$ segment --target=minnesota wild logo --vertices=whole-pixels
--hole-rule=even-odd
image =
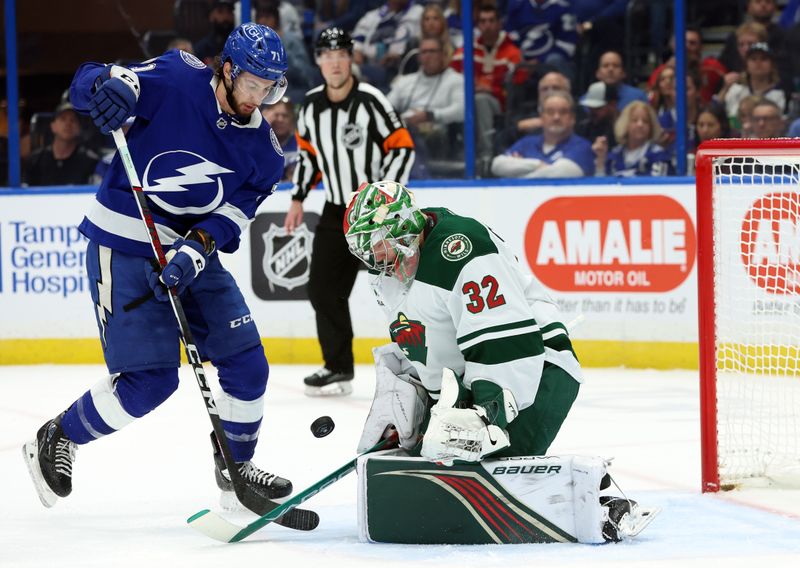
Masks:
[[[469,255],[472,251],[473,246],[470,240],[466,235],[459,233],[450,236],[445,239],[442,244],[441,249],[442,256],[449,261],[457,261],[462,259]]]
[[[390,324],[390,334],[394,342],[398,344],[409,360],[416,361],[426,364],[427,357],[426,336],[425,326],[420,321],[410,320],[400,311],[396,320]]]

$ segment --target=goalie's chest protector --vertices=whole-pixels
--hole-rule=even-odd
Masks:
[[[496,236],[477,220],[458,216],[445,209],[425,209],[426,214],[436,216],[436,226],[427,236],[420,253],[420,262],[414,281],[405,297],[395,307],[385,308],[390,324],[390,334],[416,368],[425,387],[435,395],[441,388],[441,371],[443,367],[451,368],[459,375],[464,375],[467,364],[464,353],[468,351],[468,345],[487,330],[505,326],[515,326],[523,322],[538,330],[524,292],[526,284],[513,256]],[[531,347],[534,356],[543,352],[542,348]],[[480,362],[478,357],[470,355],[470,362]]]

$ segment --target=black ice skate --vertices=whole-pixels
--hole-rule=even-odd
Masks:
[[[41,502],[48,508],[53,506],[60,497],[66,497],[72,492],[72,465],[75,459],[75,453],[77,445],[66,437],[60,426],[63,413],[54,419],[47,422],[39,429],[35,439],[23,445],[23,455]]]
[[[267,499],[274,499],[288,496],[292,491],[292,484],[289,480],[261,470],[250,461],[236,463],[238,470],[243,479],[253,491]],[[221,505],[228,510],[241,510],[241,505],[236,497],[224,459],[219,449],[215,435],[212,431],[211,440],[214,447],[215,477],[218,487],[222,490]]]
[[[600,496],[601,505],[608,507],[608,518],[603,527],[603,537],[609,542],[617,542],[637,536],[656,516],[660,512],[660,508],[646,508],[639,505],[636,501],[614,496]]]
[[[313,396],[340,396],[349,395],[352,391],[352,381],[355,374],[351,371],[335,371],[324,367],[304,378],[305,390],[306,395]]]

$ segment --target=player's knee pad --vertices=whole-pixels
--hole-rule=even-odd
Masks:
[[[264,395],[269,374],[269,366],[261,343],[241,352],[225,358],[213,361],[213,365],[217,368],[220,386],[226,394],[244,401],[254,401]]]
[[[251,432],[248,436],[254,439],[263,414],[263,399],[269,372],[269,368],[262,346],[259,344],[251,348],[229,357],[213,361],[218,371],[219,382],[223,392],[214,393],[220,417],[226,423],[250,424],[255,433]],[[234,427],[230,424],[226,424],[226,432]]]
[[[128,371],[122,373],[114,379],[114,389],[124,409],[131,415],[135,417],[141,417],[157,407],[167,399],[178,388],[178,368],[160,368],[141,371]]]

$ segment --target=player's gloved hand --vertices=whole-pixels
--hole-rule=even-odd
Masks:
[[[494,392],[496,398],[487,401],[488,408],[477,404],[471,408],[453,408],[458,398],[458,383],[452,370],[445,368],[443,371],[441,392],[439,402],[431,408],[431,418],[423,440],[421,455],[427,459],[450,466],[457,460],[476,462],[509,446],[510,442],[507,432],[502,428],[518,415],[516,402],[510,392],[489,381],[479,380],[473,381],[473,390],[476,382],[483,382],[488,392]]]
[[[169,301],[168,287],[175,287],[179,296],[190,285],[205,267],[207,260],[207,256],[203,244],[197,241],[188,239],[177,239],[166,255],[168,262],[161,272],[151,271],[148,276],[148,281],[158,301]]]
[[[139,81],[137,75],[128,69],[117,65],[106,66],[95,81],[94,88],[94,93],[88,103],[89,114],[96,125],[104,135],[122,126],[126,119],[132,116],[140,91]]]

